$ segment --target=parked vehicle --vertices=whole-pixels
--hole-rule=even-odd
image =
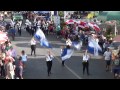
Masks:
[[[113,42],[113,44],[112,42],[108,48],[113,49],[111,50],[115,50],[119,49],[120,45],[120,42]]]

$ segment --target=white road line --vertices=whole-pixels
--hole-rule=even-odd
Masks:
[[[71,69],[66,65],[66,68],[72,73],[79,79],[83,79],[78,75]]]
[[[78,75],[71,69],[66,65],[64,66],[74,75],[79,79],[83,79]],[[53,53],[55,57],[60,63],[62,61],[56,56],[55,55],[52,51],[52,55]]]

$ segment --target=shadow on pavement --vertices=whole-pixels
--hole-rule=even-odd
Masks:
[[[60,63],[56,60],[54,58],[51,72],[52,73],[49,77],[47,74],[47,67],[45,58],[29,58],[28,62],[26,64],[26,69],[24,75],[23,75],[25,79],[76,79],[76,77],[75,76],[70,73],[72,72],[70,72],[65,68],[61,66],[61,63]]]
[[[25,47],[30,48],[30,42],[25,42],[27,43],[20,43],[14,44],[18,47]],[[62,44],[56,44],[58,43],[54,44],[50,43],[50,45],[54,48],[60,48],[60,46],[64,45]],[[44,49],[42,46],[41,47],[39,43],[37,43],[36,47],[39,48]],[[23,40],[26,41],[26,40],[27,39]],[[21,41],[23,41],[22,39]],[[17,39],[17,41],[18,41],[18,40]]]
[[[71,58],[65,61],[65,64],[71,69],[78,75],[83,79],[112,79],[113,78],[113,74],[109,71],[110,72],[106,72],[105,67],[105,61],[104,60],[90,59],[89,64],[89,70],[90,74],[88,77],[86,72],[85,70],[85,75],[83,75],[83,70],[82,61],[82,57],[78,56],[72,56]],[[62,57],[58,56],[56,56],[60,59]]]
[[[19,44],[14,44],[18,47],[26,47],[30,48],[30,47],[29,43],[17,43]]]
[[[14,41],[25,41],[30,42],[30,37],[16,37]],[[32,38],[32,37],[31,36],[31,38]]]
[[[34,56],[34,52],[32,56],[34,57],[41,56],[46,56],[44,55],[40,55],[36,54],[36,56]],[[27,54],[27,56],[31,56],[31,54]]]

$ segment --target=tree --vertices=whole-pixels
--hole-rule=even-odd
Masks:
[[[58,15],[60,16],[60,24],[62,29],[65,24],[64,19],[61,17],[64,17],[64,11],[58,11]]]
[[[107,28],[107,29],[105,33],[106,38],[109,39],[112,37],[113,37],[112,26],[110,24]]]
[[[58,15],[61,17],[64,17],[64,11],[58,11]]]

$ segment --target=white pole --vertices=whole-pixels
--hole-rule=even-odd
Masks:
[[[66,12],[66,11],[64,11],[64,20],[65,22]]]
[[[117,26],[115,21],[115,37],[117,33]]]
[[[51,22],[52,20],[52,16],[54,15],[54,11],[51,11]]]

